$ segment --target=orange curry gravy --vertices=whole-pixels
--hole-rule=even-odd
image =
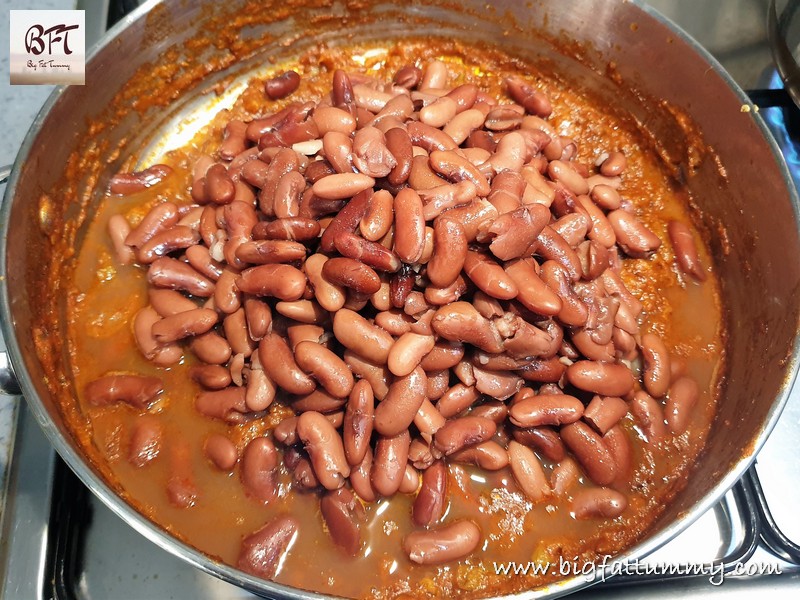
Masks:
[[[262,80],[254,80],[229,113],[223,114],[188,146],[158,159],[176,169],[167,181],[143,193],[124,197],[105,197],[97,209],[79,253],[68,298],[70,361],[86,429],[78,435],[101,457],[124,496],[157,524],[210,556],[235,565],[242,540],[276,515],[289,512],[301,522],[298,534],[274,580],[291,586],[351,597],[486,596],[528,589],[558,578],[558,574],[516,577],[495,574],[494,562],[558,561],[559,557],[582,564],[629,547],[643,535],[667,503],[683,486],[690,468],[703,445],[714,414],[724,345],[719,287],[713,273],[700,285],[679,274],[665,228],[669,219],[689,223],[689,196],[671,180],[651,141],[640,132],[631,118],[614,114],[578,86],[568,86],[535,65],[526,65],[496,51],[428,41],[384,48],[317,49],[274,71],[294,68],[304,78],[299,89],[285,101],[273,102],[264,97]],[[333,544],[323,524],[317,494],[292,492],[288,474],[282,471],[279,499],[267,506],[245,495],[237,466],[230,474],[213,467],[201,450],[210,432],[226,434],[242,450],[252,438],[266,433],[291,411],[276,400],[266,417],[236,426],[199,415],[193,405],[200,388],[187,375],[196,360],[187,349],[180,365],[160,369],[141,357],[130,328],[135,313],[148,303],[144,270],[138,266],[118,266],[107,233],[108,217],[122,213],[134,226],[154,204],[168,199],[179,204],[190,204],[191,167],[199,154],[213,154],[222,138],[222,126],[231,118],[250,118],[278,111],[286,101],[312,99],[329,90],[333,69],[370,73],[385,81],[407,63],[423,64],[437,57],[451,67],[451,86],[473,81],[497,97],[505,97],[501,82],[509,73],[519,73],[549,95],[555,110],[549,121],[562,133],[578,141],[580,162],[591,166],[602,152],[618,148],[629,159],[620,192],[635,205],[637,214],[662,239],[662,247],[648,260],[625,259],[622,279],[645,306],[640,331],[659,333],[672,354],[683,358],[702,392],[687,432],[658,444],[647,444],[629,413],[621,423],[633,447],[633,474],[620,489],[630,502],[621,518],[577,520],[570,514],[569,498],[531,504],[518,489],[508,468],[492,474],[473,467],[451,465],[446,523],[465,516],[477,522],[484,538],[474,553],[456,565],[424,566],[412,564],[400,547],[404,536],[414,528],[409,516],[413,495],[399,494],[366,506],[367,519],[361,529],[362,545],[358,557],[349,557]],[[87,383],[109,372],[130,372],[161,377],[165,390],[145,412],[121,404],[98,408],[87,405],[81,396]],[[146,412],[160,419],[164,433],[157,458],[141,469],[126,459],[132,425]],[[166,492],[172,454],[188,449],[199,494],[193,507],[180,509],[170,504]],[[712,264],[707,251],[695,234],[704,266]],[[548,475],[553,466],[543,460]]]

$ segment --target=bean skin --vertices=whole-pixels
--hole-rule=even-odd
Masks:
[[[454,220],[444,217],[434,220],[434,245],[433,254],[427,266],[427,274],[432,284],[437,287],[444,288],[450,285],[455,281],[462,269],[467,256],[467,241],[463,226]]]
[[[223,389],[229,386],[231,382],[230,370],[220,365],[197,365],[190,368],[190,377],[206,389],[216,390]]]
[[[394,199],[395,228],[394,251],[401,261],[411,264],[418,262],[423,255],[425,240],[425,219],[423,215],[423,205],[419,194],[411,188],[403,188]]]
[[[128,173],[122,172],[115,174],[111,179],[109,185],[109,190],[111,194],[126,196],[141,192],[159,184],[173,173],[173,169],[167,165],[161,164],[156,164],[141,171]]]
[[[302,341],[294,349],[295,359],[299,367],[312,376],[324,387],[327,392],[336,397],[345,397],[349,395],[354,385],[352,373],[343,360],[334,353],[318,343],[310,341]]]
[[[283,515],[274,518],[259,530],[243,539],[237,561],[237,567],[244,571],[265,579],[271,579],[275,576],[278,566],[295,539],[300,524],[293,516]]]
[[[401,335],[398,340],[394,342],[389,352],[387,365],[392,373],[398,377],[403,377],[409,375],[419,364],[423,357],[429,353],[433,348],[435,344],[435,337],[431,335],[420,335],[410,331]]]
[[[310,457],[316,475],[322,485],[329,490],[334,490],[343,486],[350,473],[351,469],[346,459],[342,439],[332,425],[324,415],[314,411],[309,411],[300,415],[297,422],[297,433]]]
[[[616,397],[607,397],[595,396],[586,408],[583,417],[586,422],[601,435],[604,435],[628,413],[628,404],[620,398]]]
[[[438,528],[412,532],[403,539],[403,548],[413,563],[429,565],[441,564],[460,559],[472,553],[478,546],[481,540],[481,532],[479,527],[470,520],[460,520]]]
[[[301,299],[305,290],[307,281],[305,275],[298,269],[290,265],[282,264],[265,264],[244,270],[236,280],[236,284],[240,291],[257,296],[264,296],[275,297],[284,301],[293,301]]]
[[[580,419],[584,412],[583,404],[576,398],[565,394],[557,395],[543,395],[542,394],[516,402],[510,409],[509,416],[512,423],[520,427],[537,427],[543,425],[559,425],[568,424]]]
[[[582,520],[596,518],[612,519],[621,516],[628,505],[627,498],[621,493],[612,489],[603,487],[599,488],[584,489],[576,493],[573,499],[571,507],[576,519]]]
[[[203,449],[205,455],[217,468],[223,471],[231,471],[238,461],[238,453],[235,444],[228,438],[224,435],[213,433],[206,438]]]
[[[513,438],[520,443],[530,447],[537,451],[542,456],[554,462],[559,462],[565,459],[567,450],[557,431],[550,427],[546,426],[541,426],[537,427],[520,429],[513,429],[512,434]]]
[[[579,421],[560,428],[560,434],[562,439],[591,480],[598,485],[609,485],[614,481],[617,475],[617,465],[609,449],[603,442],[602,438],[587,425]]]
[[[214,291],[214,283],[196,271],[189,265],[172,258],[164,257],[156,259],[151,265],[147,273],[147,281],[156,287],[184,291],[192,295],[205,298],[210,297]]]
[[[207,417],[214,418],[231,423],[243,423],[247,420],[244,414],[247,410],[245,398],[246,388],[234,386],[220,390],[208,391],[200,393],[195,400],[195,406],[196,410]]]
[[[489,441],[462,449],[450,455],[448,458],[451,462],[462,463],[475,465],[485,470],[496,471],[504,468],[509,464],[508,451],[496,442],[489,440]]]
[[[93,406],[104,406],[120,402],[126,403],[135,408],[144,409],[148,407],[163,390],[162,381],[158,378],[135,375],[107,375],[92,381],[86,385],[84,392],[87,403]]]
[[[377,501],[377,495],[371,483],[370,476],[373,460],[373,451],[368,445],[366,452],[361,462],[353,466],[349,479],[354,492],[365,502],[370,503]]]
[[[557,293],[550,289],[540,278],[534,262],[529,260],[516,260],[504,265],[505,271],[518,287],[518,293],[516,299],[524,306],[535,313],[547,316],[553,316],[559,314],[562,308],[562,302]]]
[[[301,79],[299,75],[294,71],[290,70],[270,79],[265,82],[265,94],[272,100],[277,100],[286,97],[295,91],[299,86]]]
[[[695,381],[689,377],[684,376],[676,380],[670,387],[666,403],[665,416],[671,431],[676,434],[681,434],[685,432],[688,426],[692,413],[694,407],[698,400],[700,393],[699,387]]]
[[[441,459],[436,461],[423,472],[421,486],[412,506],[412,521],[419,526],[429,526],[440,521],[446,512],[448,497],[448,469],[445,461]]]
[[[492,421],[483,417],[466,416],[450,420],[441,428],[437,431],[434,437],[434,443],[437,449],[447,456],[465,447],[487,441],[496,433],[497,425]]]
[[[313,380],[303,372],[296,362],[294,354],[283,337],[276,333],[268,333],[260,342],[258,347],[259,361],[270,379],[275,382],[277,386],[292,394],[303,395],[311,393],[316,386]]]
[[[664,416],[664,412],[660,403],[654,399],[645,392],[640,390],[635,393],[631,406],[631,411],[637,423],[645,435],[648,443],[652,444],[657,443],[666,438],[667,434],[667,427]]]
[[[536,504],[552,493],[543,469],[539,460],[531,449],[515,441],[511,441],[508,446],[509,462],[513,476],[526,497]]]
[[[405,431],[390,437],[379,435],[375,444],[375,448],[370,476],[371,485],[377,493],[385,497],[390,497],[398,491],[405,475],[405,468],[407,463],[410,443],[410,435],[407,429]]]
[[[242,457],[241,472],[240,472],[242,483],[248,495],[264,503],[269,503],[277,498],[277,480],[278,456],[277,450],[271,440],[265,437],[257,437],[250,442],[245,449]]]
[[[377,365],[385,365],[392,345],[394,341],[390,335],[379,327],[371,323],[356,312],[346,309],[341,309],[334,315],[333,324],[333,330],[337,340],[346,347],[362,357],[366,357]]]
[[[681,222],[677,221],[669,221],[667,228],[668,236],[673,247],[676,261],[681,272],[689,276],[699,282],[705,281],[707,277],[706,272],[700,260],[694,238],[688,226]]]
[[[427,378],[424,371],[420,367],[416,367],[412,372],[404,376],[397,377],[390,387],[387,395],[378,405],[375,410],[374,427],[377,432],[388,437],[394,436],[399,434],[410,426],[425,397]]]
[[[630,256],[634,258],[646,258],[653,254],[661,245],[660,239],[643,223],[637,217],[622,209],[617,209],[609,213],[607,217],[613,229],[620,247]]]
[[[431,324],[435,332],[446,340],[471,344],[487,352],[494,353],[503,352],[502,342],[496,328],[486,319],[469,303],[458,301],[438,309],[434,315]]]
[[[580,389],[604,396],[614,396],[623,397],[633,390],[634,381],[631,371],[623,365],[597,362],[593,361],[578,361],[566,368],[566,377],[571,384]]]
[[[660,398],[666,395],[670,385],[670,355],[664,343],[660,337],[651,333],[643,334],[641,347],[644,371],[642,379],[647,392],[655,398]]]
[[[347,488],[340,488],[325,493],[320,500],[320,507],[323,518],[334,543],[351,556],[356,556],[361,545],[361,538],[358,525],[366,520],[366,514],[364,508]]]
[[[152,333],[157,342],[162,343],[174,342],[187,337],[199,335],[208,332],[217,322],[218,316],[215,311],[204,308],[196,308],[165,317],[152,325]]]
[[[362,262],[351,258],[341,257],[334,257],[325,262],[322,268],[322,275],[333,284],[352,289],[359,294],[371,295],[378,291],[381,285],[381,279],[374,270]]]
[[[367,175],[352,173],[339,173],[322,178],[313,184],[312,189],[313,193],[320,198],[327,200],[336,200],[350,198],[361,192],[375,186],[375,180]]]
[[[367,381],[362,379],[355,384],[349,397],[345,413],[342,434],[345,453],[348,463],[352,466],[361,464],[368,449],[372,432],[375,407],[374,402],[374,396],[371,386]]]
[[[130,438],[128,453],[128,461],[137,468],[141,468],[149,464],[158,457],[161,449],[163,430],[160,422],[157,417],[147,414],[138,417],[134,423]]]

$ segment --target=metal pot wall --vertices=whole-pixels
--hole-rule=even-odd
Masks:
[[[622,560],[644,556],[671,539],[717,501],[749,465],[779,416],[797,367],[796,334],[800,320],[800,270],[797,197],[781,157],[760,116],[751,109],[743,92],[697,44],[637,2],[582,0],[527,3],[501,0],[488,11],[482,0],[467,0],[456,10],[446,1],[424,0],[408,3],[261,2],[258,11],[282,17],[272,23],[244,23],[231,16],[239,10],[253,11],[256,4],[237,0],[206,4],[169,0],[148,3],[112,30],[87,63],[86,85],[58,89],[48,101],[24,141],[5,193],[1,219],[0,280],[3,331],[21,391],[52,444],[85,484],[122,518],[154,542],[207,572],[258,592],[303,599],[313,595],[255,578],[211,559],[170,536],[134,510],[106,480],[102,466],[86,454],[73,435],[60,405],[73,399],[70,375],[65,369],[61,304],[57,276],[71,259],[69,250],[80,243],[83,227],[110,174],[133,152],[141,158],[157,147],[158,131],[209,99],[200,93],[231,72],[243,73],[266,56],[278,58],[292,55],[312,41],[378,40],[431,33],[499,45],[522,56],[551,62],[569,79],[578,80],[634,115],[661,143],[662,156],[693,193],[722,284],[729,330],[727,367],[717,421],[686,488],[675,499],[646,538],[618,558]],[[210,45],[201,53],[191,53],[182,42],[204,30],[231,35],[254,45],[238,44],[242,60],[196,80],[142,80],[144,74],[156,72],[171,47],[188,62],[186,69],[201,68],[228,51]],[[541,590],[541,595],[561,595],[589,584],[582,576]],[[699,132],[710,150],[697,165],[691,137]],[[565,41],[561,55],[531,32],[543,32],[548,40]],[[79,157],[91,157],[80,165],[80,176],[64,179]],[[169,102],[157,93],[165,84],[173,87]],[[139,112],[131,107],[135,99],[150,99]],[[313,36],[305,28],[314,22]],[[678,116],[689,114],[693,124]]]

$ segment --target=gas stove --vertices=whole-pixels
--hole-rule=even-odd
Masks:
[[[252,594],[221,581],[181,561],[147,540],[100,503],[58,458],[24,405],[20,405],[0,542],[0,594],[6,599],[93,599],[116,600],[256,598]],[[575,595],[579,598],[695,598],[718,597],[751,599],[755,593],[776,597],[800,597],[800,520],[793,495],[800,487],[800,463],[795,444],[800,434],[800,383],[794,389],[780,421],[753,466],[722,500],[679,536],[639,564],[629,564],[615,576]],[[765,30],[767,0],[653,0],[649,3],[679,24],[712,52],[744,88],[780,88],[770,57]],[[796,183],[800,184],[800,129],[795,130],[794,121],[800,122],[800,110],[793,107],[760,108],[786,157]],[[81,0],[77,7],[87,9],[87,24],[94,27],[96,35],[135,6],[136,1]],[[762,93],[753,96],[756,103],[775,94]]]

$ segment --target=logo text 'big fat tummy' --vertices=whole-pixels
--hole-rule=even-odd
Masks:
[[[83,85],[85,81],[85,31],[84,10],[10,10],[10,84],[64,84]]]

